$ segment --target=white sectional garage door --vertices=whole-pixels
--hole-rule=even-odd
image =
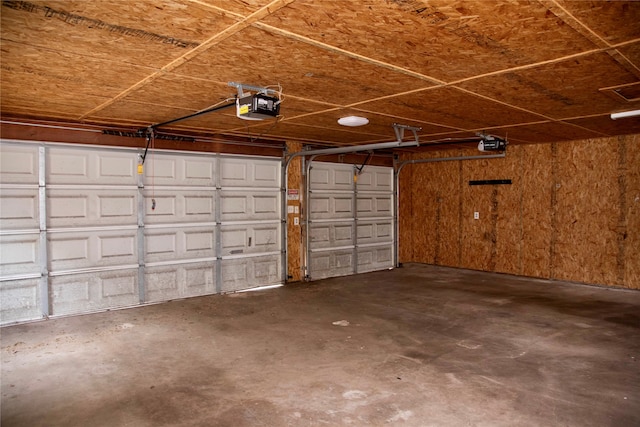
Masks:
[[[0,243],[0,293],[2,324],[53,315],[76,314],[186,297],[232,291],[282,282],[281,272],[280,159],[181,153],[154,153],[147,156],[143,175],[138,175],[138,152],[134,150],[3,142],[1,146]]]
[[[367,166],[360,175],[353,165],[315,162],[311,169],[309,179],[309,208],[308,229],[309,235],[308,252],[309,256],[308,277],[314,279],[359,273],[390,268],[394,266],[394,212],[393,169],[388,167]]]

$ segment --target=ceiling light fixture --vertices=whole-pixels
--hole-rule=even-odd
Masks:
[[[616,113],[612,113],[610,116],[612,120],[631,117],[638,116],[640,115],[640,110],[631,110],[633,111],[620,112]]]
[[[338,119],[338,123],[343,126],[356,127],[365,125],[369,123],[369,121],[367,118],[358,116],[348,116]]]

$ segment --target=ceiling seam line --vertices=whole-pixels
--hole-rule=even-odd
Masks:
[[[553,118],[540,113],[535,112],[524,108],[515,106],[505,102],[497,100],[493,98],[474,92],[470,90],[454,86],[452,89],[458,90],[464,92],[468,94],[482,98],[482,99],[497,103],[501,105],[521,111],[530,114],[543,118],[547,120],[554,120]]]
[[[446,84],[445,86],[455,86],[459,84],[483,78],[495,76],[535,68],[542,66],[553,64],[570,60],[572,59],[597,53],[611,49],[612,48],[596,48],[574,54],[538,62],[519,66],[495,71],[483,74],[460,79]]]
[[[553,14],[579,33],[584,36],[599,47],[610,47],[610,44],[573,15],[556,1],[554,0],[540,0],[542,4],[546,6]],[[558,9],[562,12],[562,16],[554,11],[554,9]],[[569,17],[569,20],[565,19]]]
[[[640,78],[640,69],[613,46],[617,46],[610,43],[599,35],[588,26],[578,19],[555,0],[539,0],[556,16],[580,34],[599,47],[605,49],[606,53],[610,55],[614,61],[616,61],[633,74]],[[561,14],[555,13],[554,7],[560,10]]]
[[[251,25],[264,30],[268,32],[275,33],[331,52],[358,60],[403,74],[407,75],[438,85],[444,85],[446,82],[427,75],[422,74],[417,72],[382,61],[362,55],[325,43],[313,39],[287,30],[282,29],[266,24],[258,22]]]
[[[269,15],[283,7],[291,3],[296,0],[274,0],[259,9],[242,20],[228,27],[214,35],[193,49],[173,60],[161,68],[135,84],[126,89],[108,101],[96,107],[80,116],[78,120],[83,120],[87,117],[111,105],[136,90],[155,80],[167,72],[171,71],[197,56],[223,40],[235,34],[259,20]],[[274,5],[278,6],[274,11],[269,8]]]

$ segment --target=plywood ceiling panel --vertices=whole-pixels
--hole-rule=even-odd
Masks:
[[[637,6],[624,1],[612,1],[608,2],[600,1],[586,1],[558,0],[558,4],[583,24],[587,28],[609,43],[614,44],[622,42],[640,37],[640,10]]]
[[[572,124],[561,122],[548,122],[534,125],[526,125],[514,127],[506,127],[500,130],[510,141],[526,143],[549,142],[561,141],[565,139],[561,135],[569,135],[571,139],[576,140],[603,137],[601,133],[595,132]]]
[[[359,109],[408,118],[419,118],[422,122],[437,123],[454,129],[480,129],[507,125],[517,123],[527,123],[540,121],[541,117],[482,98],[455,88],[446,87],[423,91],[378,101],[374,101],[359,105]]]
[[[620,120],[611,120],[608,114],[603,116],[591,117],[572,120],[568,120],[567,122],[595,132],[603,132],[609,135],[623,135],[628,134],[631,129],[635,134],[640,134],[640,118]]]
[[[601,92],[601,88],[636,82],[637,78],[623,68],[607,53],[601,52],[539,67],[482,78],[460,84],[461,87],[494,99],[499,99],[511,105],[525,105],[530,101],[530,111],[557,119],[607,113],[620,107],[621,103]]]
[[[233,24],[235,20],[211,9],[186,0],[118,2],[95,1],[65,1],[3,1],[2,16],[2,38],[24,44],[122,62],[134,65],[141,65],[159,68],[205,41],[210,33],[224,30],[229,25]],[[71,63],[74,69],[80,67]]]
[[[285,93],[292,93],[298,96],[319,101],[341,105],[357,102],[364,97],[368,99],[375,98],[418,87],[432,86],[432,84],[413,77],[398,73],[306,44],[300,44],[288,38],[253,28],[249,28],[218,45],[219,49],[213,49],[176,69],[175,73],[190,76],[206,76],[217,81],[241,81],[253,84],[260,83],[270,85],[281,84]]]
[[[449,82],[479,74],[546,60],[593,48],[592,44],[537,2],[475,1],[444,0],[438,1],[413,0],[326,2],[306,0],[297,2],[262,22],[359,54],[415,71],[445,82]],[[531,49],[531,45],[547,44],[545,49]]]
[[[3,0],[0,9],[0,103],[2,118],[63,119],[70,125],[88,122],[106,126],[143,127],[188,115],[234,97],[238,92],[228,82],[281,88],[283,95],[279,121],[247,122],[236,117],[233,108],[166,126],[170,129],[252,141],[261,134],[278,144],[287,139],[315,145],[363,144],[394,139],[392,123],[420,126],[420,139],[430,141],[483,131],[511,138],[514,143],[544,142],[638,133],[637,119],[611,122],[609,113],[640,108],[637,101],[623,99],[609,88],[632,88],[640,82],[640,1],[500,0],[373,0],[351,1],[278,0],[168,0],[106,1],[62,0]],[[351,113],[368,117],[371,124],[358,128],[346,128],[336,124],[339,117]]]
[[[393,124],[397,122],[398,118],[385,115],[377,114],[367,111],[351,108],[343,108],[317,114],[307,115],[286,121],[291,123],[325,127],[328,128],[335,126],[335,123],[342,117],[353,115],[367,118],[370,121],[366,128],[367,133],[380,135],[384,137],[390,138],[394,136]],[[446,127],[434,125],[427,123],[408,120],[402,120],[402,124],[408,126],[419,127],[427,133],[432,134],[443,133],[452,130]]]

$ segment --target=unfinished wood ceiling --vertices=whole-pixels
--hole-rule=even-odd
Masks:
[[[640,2],[548,0],[497,1],[433,0],[120,0],[37,0],[23,1],[3,0],[1,11],[1,107],[3,119],[24,117],[134,129],[185,116],[233,98],[237,92],[229,81],[264,87],[281,87],[283,95],[279,120],[249,121],[237,118],[232,108],[173,124],[166,129],[222,138],[258,138],[277,141],[292,140],[323,146],[395,141],[392,123],[421,127],[421,142],[474,136],[478,131],[504,137],[513,143],[534,143],[640,133],[640,119],[610,120],[609,113],[640,109]],[[336,119],[348,115],[365,116],[370,124],[355,128],[339,126]]]

